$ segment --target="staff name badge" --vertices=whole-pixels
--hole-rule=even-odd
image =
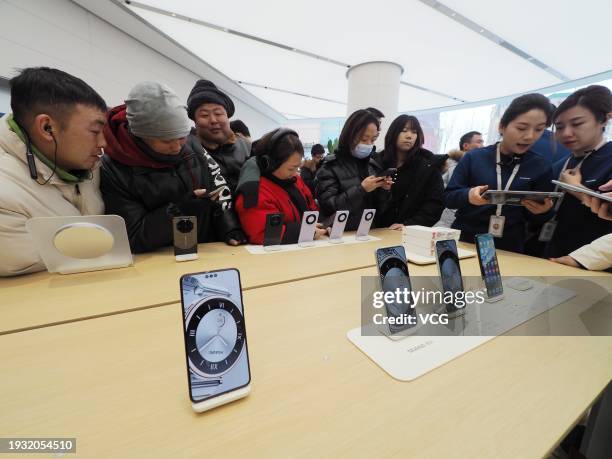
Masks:
[[[556,229],[557,223],[557,221],[553,220],[552,220],[545,223],[542,228],[539,235],[538,240],[542,242],[547,242],[551,240],[553,236]]]
[[[488,232],[492,234],[495,237],[499,238],[503,237],[503,234],[505,222],[505,216],[491,215],[490,219]]]

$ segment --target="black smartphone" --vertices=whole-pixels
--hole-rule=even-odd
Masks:
[[[489,233],[475,235],[475,240],[480,268],[482,277],[484,281],[488,298],[493,299],[503,295],[503,285],[497,258],[493,235]]]
[[[266,215],[266,223],[264,231],[264,235],[263,246],[269,250],[276,250],[280,249],[281,240],[283,224],[283,219],[284,215],[281,213],[271,213]]]
[[[376,250],[376,262],[379,275],[381,292],[391,292],[395,293],[398,288],[401,293],[400,298],[403,302],[398,302],[396,296],[394,301],[390,302],[385,302],[385,306],[387,317],[402,318],[401,324],[393,323],[389,322],[385,327],[384,331],[388,331],[389,334],[393,335],[414,326],[409,321],[408,316],[412,315],[416,315],[416,310],[412,306],[410,301],[411,297],[410,293],[412,289],[404,246],[392,246],[394,247],[381,248]],[[409,299],[404,303],[403,299]]]
[[[239,271],[234,269],[185,274],[180,279],[183,330],[186,358],[189,395],[194,410],[199,412],[247,395],[250,389],[251,378],[248,354],[243,303]]]
[[[397,172],[397,168],[388,168],[383,171],[376,174],[376,177],[391,177],[395,176]]]
[[[178,261],[185,261],[197,259],[198,241],[197,218],[194,216],[173,217],[173,239],[175,258]]]
[[[453,299],[457,298],[457,294],[464,291],[463,283],[456,243],[455,239],[449,240],[440,240],[436,241],[436,260],[441,281],[444,296],[447,297],[447,292],[451,292]],[[454,300],[452,301],[445,301],[446,311],[449,313],[455,312],[464,307],[465,305],[457,307]]]

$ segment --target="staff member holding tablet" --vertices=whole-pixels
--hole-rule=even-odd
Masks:
[[[607,122],[612,116],[612,94],[609,89],[603,86],[594,85],[576,91],[560,104],[554,115],[557,139],[573,152],[570,158],[554,165],[554,177],[564,182],[596,190],[612,178],[612,142],[606,142],[604,132]],[[612,232],[612,222],[600,218],[583,204],[582,195],[568,190],[561,202],[556,204],[557,210],[554,219],[546,224],[544,229],[549,228],[549,243],[547,252],[549,257],[561,257],[599,238]]]
[[[547,198],[541,203],[529,200],[522,200],[523,206],[491,205],[484,195],[487,189],[526,191],[551,191],[552,170],[550,163],[531,151],[530,147],[539,139],[545,129],[552,121],[553,107],[545,96],[538,94],[527,94],[514,99],[501,118],[498,129],[503,138],[499,143],[467,152],[459,162],[445,191],[445,204],[447,208],[457,209],[456,219],[452,227],[461,230],[461,240],[472,243],[476,234],[490,232],[496,237],[496,248],[523,253],[526,233],[525,226],[527,219],[546,221],[551,216],[552,200]]]

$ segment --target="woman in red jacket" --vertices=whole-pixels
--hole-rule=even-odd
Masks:
[[[303,212],[318,209],[311,192],[298,174],[304,152],[303,147],[296,132],[292,130],[280,128],[267,134],[256,143],[254,154],[242,167],[236,193],[236,209],[243,228],[251,244],[262,244],[267,215],[271,213],[283,213],[282,244],[297,243]],[[318,224],[314,239],[321,237],[326,231]]]

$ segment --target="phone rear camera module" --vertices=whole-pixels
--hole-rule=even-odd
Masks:
[[[176,226],[179,232],[184,233],[188,233],[194,230],[194,225],[190,220],[186,219],[185,220],[178,221]]]

